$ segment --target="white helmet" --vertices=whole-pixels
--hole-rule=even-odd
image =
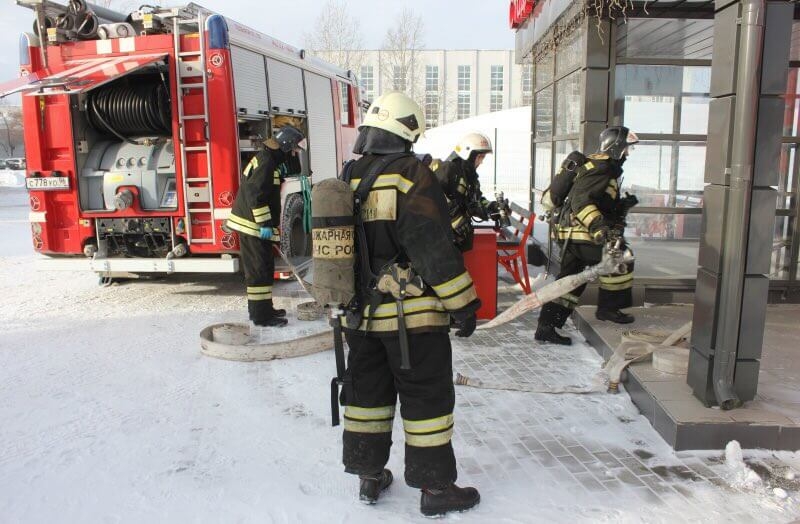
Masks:
[[[461,159],[468,160],[472,152],[485,153],[492,153],[493,151],[490,139],[484,134],[474,132],[463,136],[455,147],[454,151]]]
[[[423,111],[419,104],[400,91],[391,91],[380,95],[370,106],[360,127],[373,127],[381,129],[396,135],[410,142],[414,143],[424,131],[425,119]]]

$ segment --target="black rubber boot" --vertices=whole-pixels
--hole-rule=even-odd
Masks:
[[[253,320],[253,322],[256,326],[267,327],[282,327],[287,325],[288,321],[286,318],[277,316],[266,316],[268,317],[263,317],[257,320]]]
[[[275,309],[273,308],[270,312],[271,316],[280,317],[285,317],[286,315],[286,310],[284,309]]]
[[[440,516],[453,511],[465,511],[470,509],[477,505],[480,501],[480,496],[478,490],[472,487],[461,488],[454,484],[442,489],[423,489],[421,495],[420,508],[423,515],[430,517]]]
[[[372,505],[376,503],[382,491],[386,490],[391,484],[393,480],[393,475],[389,469],[383,469],[381,473],[370,475],[359,475],[360,483],[359,499],[363,503]]]
[[[560,335],[556,330],[554,326],[545,325],[543,326],[539,326],[535,334],[535,340],[560,345],[570,346],[572,342],[570,337]]]
[[[602,309],[598,308],[595,315],[598,320],[609,321],[620,324],[626,324],[633,323],[636,319],[631,315],[624,313],[619,310]]]

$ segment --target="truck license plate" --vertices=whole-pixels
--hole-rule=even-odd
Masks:
[[[31,177],[26,179],[26,188],[29,190],[56,190],[69,189],[69,177]]]

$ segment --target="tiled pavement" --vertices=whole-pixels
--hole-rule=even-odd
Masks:
[[[752,452],[745,457],[765,480],[763,490],[739,490],[730,486],[729,472],[720,452],[673,452],[635,408],[626,393],[556,394],[510,392],[458,386],[454,444],[461,469],[477,486],[495,486],[502,480],[512,480],[524,485],[542,488],[557,500],[560,493],[569,493],[574,503],[595,509],[597,517],[614,515],[623,519],[634,514],[648,520],[742,521],[788,522],[800,517],[797,500],[778,500],[770,489],[779,485],[798,496],[800,482],[784,479],[791,466],[780,458],[797,464],[797,455]],[[532,313],[492,331],[478,331],[467,340],[453,337],[455,371],[487,381],[539,388],[556,388],[568,385],[592,388],[602,360],[573,328],[571,335],[577,344],[570,347],[536,344],[533,338],[537,313]],[[505,299],[518,297],[512,286],[505,286]],[[608,513],[621,505],[634,513]]]
[[[794,471],[800,478],[800,455],[754,451],[745,452],[746,461],[766,482],[753,490],[733,487],[723,452],[674,452],[640,414],[625,392],[610,396],[595,378],[603,361],[570,323],[567,328],[575,343],[570,347],[537,344],[533,337],[538,312],[531,312],[497,329],[477,332],[467,340],[451,336],[454,354],[454,371],[487,382],[541,390],[570,386],[597,391],[585,394],[556,394],[509,391],[456,386],[456,423],[453,441],[459,468],[459,483],[478,486],[486,501],[502,501],[517,513],[533,510],[514,522],[564,521],[587,522],[790,522],[800,518],[800,480],[786,480],[787,472]],[[499,310],[521,297],[518,286],[500,282]],[[774,496],[773,487],[782,487],[789,492],[788,500]],[[465,514],[461,519],[483,521],[479,514]],[[403,434],[400,422],[396,420],[395,434]],[[303,293],[291,292],[291,296],[298,301]]]

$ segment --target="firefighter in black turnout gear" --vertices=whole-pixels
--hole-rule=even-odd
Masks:
[[[484,197],[481,191],[477,170],[487,154],[493,153],[490,139],[481,133],[470,133],[462,137],[449,157],[445,161],[434,160],[431,166],[447,198],[449,216],[457,247],[464,253],[472,248],[474,233],[472,217],[487,220],[499,211],[499,204]]]
[[[252,158],[243,171],[238,192],[229,217],[226,222],[227,227],[239,233],[240,253],[247,293],[249,318],[255,325],[280,327],[287,324],[286,310],[273,308],[272,290],[275,263],[272,242],[280,243],[281,186],[285,174],[300,173],[298,152],[305,148],[305,136],[295,127],[286,124],[264,142],[264,148]]]
[[[634,144],[638,142],[636,135],[627,128],[619,126],[605,129],[600,136],[600,146],[598,152],[585,158],[585,162],[577,167],[571,165],[578,158],[584,158],[579,152],[570,153],[561,170],[573,169],[571,187],[566,198],[562,203],[558,222],[552,230],[554,237],[560,244],[562,256],[559,278],[578,273],[586,267],[600,262],[605,244],[609,240],[621,238],[624,232],[626,212],[638,202],[635,196],[619,194],[622,166]],[[634,322],[634,317],[619,311],[632,305],[633,264],[629,264],[627,273],[600,277],[598,303],[596,314],[598,319],[624,324]],[[584,285],[552,302],[545,304],[540,314],[535,339],[540,341],[566,345],[571,344],[571,339],[558,333],[555,329],[562,327],[576,306],[586,286]],[[555,177],[550,189],[555,189],[556,181],[566,179],[561,172]]]
[[[360,205],[366,246],[357,241],[358,260],[366,248],[370,268],[358,267],[356,278],[356,305],[351,304],[345,335],[349,349],[347,374],[350,387],[343,390],[344,419],[343,460],[346,472],[360,476],[360,500],[372,504],[393,479],[386,466],[389,458],[397,397],[405,433],[405,480],[409,486],[421,489],[421,512],[429,516],[473,507],[481,500],[476,489],[456,487],[456,462],[451,442],[455,396],[453,381],[451,344],[448,333],[453,316],[458,336],[467,337],[474,331],[480,302],[462,258],[453,243],[445,198],[433,173],[412,154],[412,145],[424,130],[424,115],[418,104],[401,92],[388,92],[377,99],[368,110],[353,151],[364,156],[344,169],[343,177],[355,191],[363,179],[372,180],[368,196]],[[382,292],[400,273],[408,278],[407,297],[399,302],[390,293]],[[400,357],[404,324],[410,369],[404,369]]]

